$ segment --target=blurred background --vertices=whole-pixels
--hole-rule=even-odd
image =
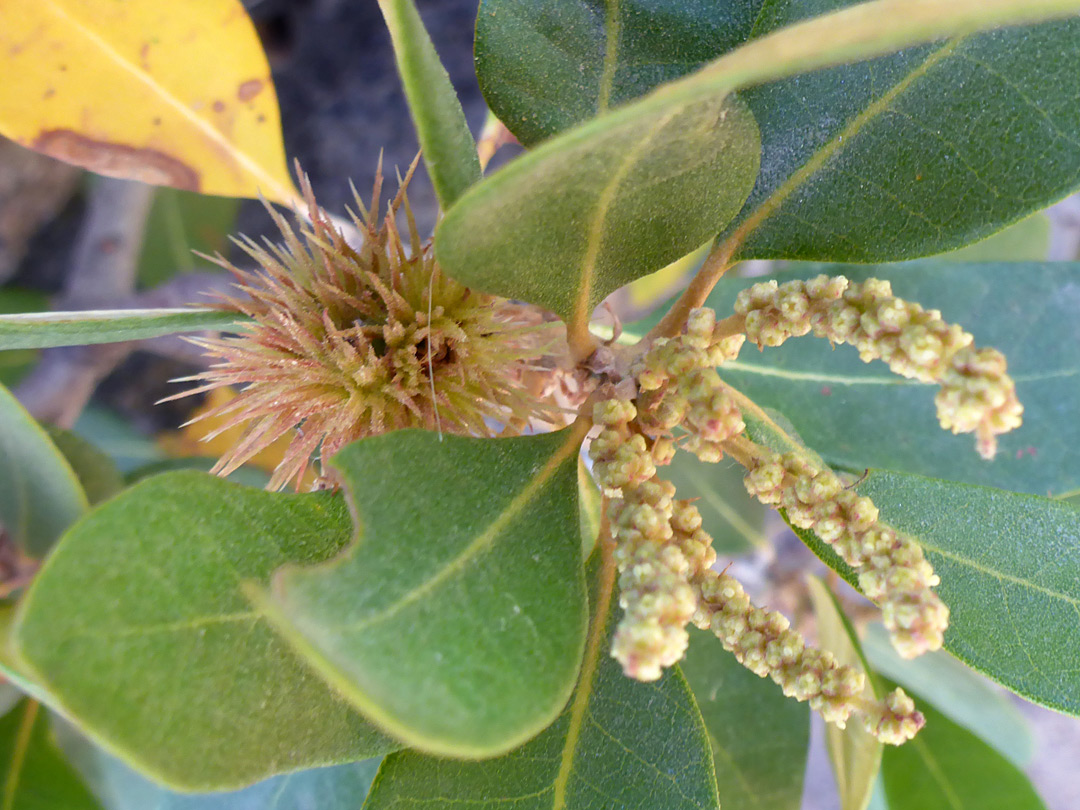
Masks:
[[[209,197],[96,178],[0,139],[0,313],[129,305],[178,307],[228,283],[221,270],[192,252],[220,253],[242,265],[244,257],[227,239],[231,233],[274,237],[276,230],[259,202]],[[246,0],[271,62],[281,109],[286,151],[309,175],[320,205],[339,215],[353,200],[350,182],[367,198],[381,150],[388,175],[409,165],[418,149],[395,69],[388,36],[375,0]],[[179,429],[199,403],[195,398],[155,407],[156,401],[180,389],[168,381],[199,369],[196,351],[178,338],[163,338],[138,345],[0,352],[0,377],[39,419],[75,429],[109,454],[129,480],[175,465],[208,468],[228,434],[212,445],[198,442],[211,425]],[[736,475],[730,485],[714,485],[737,516],[749,552],[737,563],[741,577],[769,596],[769,603],[798,611],[801,591],[793,582],[817,562],[774,515],[747,510]],[[1050,809],[1069,810],[1078,806],[1080,775],[1074,764],[1080,751],[1080,721],[1013,699],[1031,729],[1033,752],[1027,769]],[[472,69],[472,32],[477,0],[416,0],[459,93],[474,134],[481,130],[487,112]],[[974,246],[978,258],[1006,258],[1013,242],[1050,260],[1080,259],[1080,198],[1071,198],[1016,227],[1010,236],[989,248]],[[612,308],[623,322],[631,322],[671,295],[679,283],[678,273],[668,273],[613,296]],[[839,807],[818,723],[807,770],[804,805],[809,810]],[[437,213],[430,185],[421,171],[409,193],[423,233],[431,232]],[[254,466],[237,472],[239,479],[261,486],[277,458],[273,449]],[[739,268],[745,275],[761,275],[773,268],[758,261]],[[505,162],[517,147],[507,147],[496,158]]]

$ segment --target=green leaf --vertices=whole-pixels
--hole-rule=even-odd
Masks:
[[[351,527],[343,500],[327,494],[292,496],[261,492],[197,473],[173,473],[146,479],[103,505],[74,526],[50,556],[21,604],[15,627],[15,645],[27,675],[49,692],[60,711],[110,750],[157,780],[187,790],[234,789],[276,773],[378,755],[396,747],[368,725],[297,657],[245,595],[251,583],[267,583],[273,570],[288,562],[313,563],[326,559],[347,543]]]
[[[945,648],[969,666],[1030,700],[1070,714],[1080,715],[1080,685],[1074,675],[1080,665],[1080,508],[1050,499],[898,473],[874,470],[859,487],[859,492],[874,499],[883,521],[908,534],[921,545],[942,581],[937,591],[951,610],[950,626],[945,636]],[[853,571],[824,543],[804,529],[795,532],[830,567],[855,588],[858,581]]]
[[[177,458],[167,458],[136,467],[124,476],[125,483],[132,484],[145,478],[162,473],[183,470],[195,470],[203,472],[210,472],[217,462],[216,458],[200,456],[188,456]],[[264,489],[270,481],[270,473],[246,463],[222,478],[249,487]]]
[[[1034,754],[1034,743],[1029,724],[1006,693],[990,686],[988,682],[944,651],[926,653],[912,660],[902,659],[892,647],[887,632],[880,623],[872,623],[867,629],[861,644],[871,666],[891,680],[898,682],[910,692],[920,694],[954,722],[964,727],[996,749],[1019,767],[1027,765]]]
[[[889,746],[883,756],[882,771],[889,810],[925,810],[929,808],[948,808],[952,810],[1045,810],[1044,804],[1023,772],[982,740],[921,701],[920,707],[926,718],[926,725],[914,739],[900,746]]]
[[[35,700],[25,699],[0,719],[0,762],[4,763],[0,796],[4,810],[96,810],[100,807],[53,743],[48,730],[45,713]]]
[[[445,69],[441,63],[413,0],[378,0],[392,38],[397,64],[422,149],[424,160],[441,206],[445,210],[470,186],[481,178],[481,170],[475,142],[469,130],[463,110]]]
[[[609,550],[606,555],[594,554],[590,566],[594,615],[580,681],[566,710],[534,740],[498,759],[476,762],[435,759],[408,750],[386,758],[364,810],[425,810],[432,807],[466,810],[501,810],[509,805],[519,810],[717,810],[719,806],[708,737],[688,686],[676,666],[655,683],[642,683],[626,678],[609,652],[617,601],[613,594],[616,574]]]
[[[234,229],[240,201],[235,198],[213,196],[159,186],[154,193],[154,200],[147,222],[137,272],[139,286],[145,288],[158,286],[180,273],[191,272],[213,266],[199,259],[195,252],[210,255],[226,252],[229,246],[229,235]]]
[[[42,557],[65,529],[88,508],[87,498],[75,473],[60,451],[45,432],[7,389],[0,385],[0,525],[12,540],[31,556]]]
[[[883,745],[863,727],[859,721],[853,719],[843,730],[832,724],[825,724],[825,737],[841,802],[841,810],[867,810],[881,763]],[[869,669],[854,630],[827,586],[817,577],[807,576],[807,584],[817,623],[818,644],[833,653],[839,663],[856,667],[869,674]],[[875,699],[875,679],[868,677],[864,695],[868,699]]]
[[[858,491],[872,498],[880,510],[882,520],[917,539],[942,581],[937,591],[951,610],[950,626],[945,637],[946,648],[970,666],[1031,700],[1071,714],[1080,714],[1080,600],[1080,509],[1050,499],[884,471],[873,471]]]
[[[690,645],[679,667],[694,694],[712,745],[721,808],[732,810],[796,810],[800,809],[809,741],[809,709],[807,705],[785,697],[775,684],[750,672],[722,647],[712,633],[690,628]]]
[[[1080,128],[1080,115],[1072,101],[1080,90],[1080,53],[1074,46],[1080,20],[979,35],[978,30],[1033,22],[1077,10],[1075,2],[1014,0],[936,2],[828,0],[807,3],[713,0],[681,3],[628,0],[599,4],[582,0],[484,0],[477,26],[477,65],[482,87],[493,110],[526,144],[550,136],[682,74],[692,74],[658,90],[635,106],[683,102],[702,93],[741,89],[763,132],[761,174],[745,209],[727,230],[723,252],[730,257],[884,261],[940,252],[979,239],[1059,199],[1080,183],[1080,149],[1070,134]],[[690,72],[714,57],[721,57],[696,73]]]
[[[978,35],[963,35],[873,61],[840,67],[757,88],[744,94],[763,131],[762,174],[743,212],[728,228],[726,251],[741,258],[790,258],[859,261],[889,261],[936,253],[976,241],[1065,196],[1080,183],[1080,144],[1070,135],[1080,129],[1080,112],[1071,101],[1080,91],[1079,19]],[[756,30],[757,35],[797,21],[806,13],[804,4],[770,4]],[[825,0],[817,9],[851,6],[853,0]],[[903,26],[903,19],[883,14],[880,24]],[[948,3],[950,9],[966,5],[978,15],[980,3]]]
[[[48,296],[41,291],[18,288],[6,287],[0,289],[0,315],[31,312],[40,312],[49,308]],[[13,388],[32,367],[38,353],[34,350],[23,349],[8,351],[0,351],[0,384]]]
[[[523,144],[530,145],[646,93],[662,83],[694,71],[704,63],[745,41],[762,1],[734,2],[727,0],[617,0],[600,4],[592,0],[482,0],[477,18],[475,48],[476,68],[481,90],[493,112]]]
[[[45,426],[46,432],[67,461],[76,475],[90,505],[95,505],[117,493],[123,488],[124,482],[123,477],[110,458],[90,442],[75,432],[51,426]]]
[[[740,101],[724,95],[639,114],[634,110],[622,111],[591,121],[523,155],[471,189],[450,209],[436,231],[435,250],[445,270],[467,286],[509,297],[525,299],[555,312],[568,324],[571,337],[582,338],[594,307],[613,290],[671,263],[709,240],[741,207],[758,171],[759,140],[753,118]]]
[[[143,309],[32,313],[0,316],[0,350],[35,348],[111,343],[145,339],[178,333],[230,329],[243,318],[237,314],[208,309],[188,308],[184,309]]]
[[[850,345],[833,348],[824,340],[807,336],[761,352],[752,346],[745,347],[737,361],[726,363],[721,370],[724,379],[762,406],[778,409],[791,420],[803,440],[831,465],[861,472],[871,466],[1045,495],[1080,488],[1080,421],[1073,416],[1080,389],[1080,263],[951,264],[932,259],[901,268],[813,265],[776,276],[779,281],[840,272],[856,281],[875,276],[890,278],[895,294],[941,311],[945,319],[973,332],[978,345],[997,347],[1005,353],[1025,410],[1023,427],[1000,437],[999,455],[989,464],[975,453],[970,435],[955,436],[940,429],[933,401],[937,388],[894,376],[883,362],[863,363]],[[747,279],[723,279],[707,301],[722,317],[731,312],[737,292],[753,283]]]
[[[765,507],[747,494],[743,481],[744,469],[730,460],[714,464],[703,462],[691,453],[681,452],[676,454],[670,466],[664,469],[661,474],[675,485],[678,497],[682,499],[695,498],[697,507],[702,515],[703,527],[714,539],[713,546],[721,556],[732,556],[747,553],[766,544],[767,538],[764,532]]]
[[[316,768],[270,778],[235,792],[200,794],[184,794],[171,791],[151,781],[72,730],[61,726],[57,731],[67,731],[59,736],[61,748],[106,810],[359,810],[381,763],[377,758],[330,767]]]
[[[1037,213],[998,232],[986,239],[940,256],[941,260],[957,262],[1041,262],[1046,260],[1050,249],[1051,235],[1051,219],[1046,213]]]
[[[579,526],[577,460],[584,431],[573,428],[544,435],[505,439],[479,439],[408,430],[365,439],[345,447],[331,462],[342,478],[360,529],[357,543],[345,556],[322,567],[282,571],[275,585],[275,620],[300,651],[344,696],[381,727],[415,748],[438,754],[469,757],[492,756],[514,748],[546,727],[562,710],[577,678],[586,633],[587,611]]]
[[[585,464],[583,459],[579,455],[578,470],[579,520],[582,542],[582,558],[587,559],[595,546],[600,531],[602,516],[602,493]]]

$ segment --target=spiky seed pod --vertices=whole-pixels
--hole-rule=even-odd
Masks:
[[[897,651],[906,658],[941,648],[949,614],[948,608],[932,590],[940,581],[917,544],[878,520],[878,511],[871,500],[844,488],[835,473],[818,465],[802,453],[792,452],[782,456],[766,448],[759,448],[745,479],[747,491],[764,503],[784,509],[791,523],[800,528],[812,530],[858,572],[862,591],[881,606],[884,621]]]
[[[865,675],[856,668],[838,663],[831,653],[807,647],[802,637],[782,614],[754,606],[740,583],[729,575],[707,571],[701,581],[699,607],[694,620],[698,627],[712,631],[745,667],[761,677],[769,677],[781,687],[786,696],[805,701],[827,721],[843,728],[852,714],[861,717],[868,731],[887,743],[898,744],[914,735],[923,724],[922,717],[902,690],[896,690],[883,704],[863,697],[866,686]]]
[[[378,210],[381,180],[377,179],[370,208],[356,198],[359,214],[352,217],[363,241],[354,248],[316,203],[309,185],[303,184],[311,222],[298,218],[299,231],[271,208],[284,243],[259,245],[249,239],[239,243],[260,269],[246,272],[219,258],[236,280],[236,293],[224,296],[215,306],[250,317],[237,336],[195,340],[216,362],[207,372],[185,379],[202,385],[177,396],[195,394],[223,386],[240,386],[239,396],[207,416],[227,416],[227,426],[246,425],[246,436],[216,464],[214,471],[226,475],[278,437],[295,435],[268,487],[275,490],[299,480],[316,451],[324,460],[352,440],[400,428],[419,427],[472,435],[491,435],[493,420],[556,419],[551,410],[520,385],[523,374],[552,344],[552,334],[538,315],[517,304],[472,291],[440,272],[429,243],[419,237],[406,196],[410,172],[382,219]],[[402,210],[408,222],[410,249],[405,246],[395,220]]]
[[[613,499],[609,505],[610,524],[616,544],[614,558],[619,574],[620,605],[624,611],[612,641],[612,655],[621,663],[627,676],[644,681],[656,680],[684,655],[688,640],[686,629],[696,607],[696,596],[688,580],[700,562],[700,553],[688,560],[684,533],[677,534],[672,525],[674,486],[656,476],[655,457],[670,461],[671,441],[659,440],[649,445],[641,434],[631,432],[630,424],[636,416],[636,409],[629,401],[607,400],[594,405],[594,422],[603,428],[590,447],[594,473],[600,486]]]
[[[745,318],[746,336],[760,347],[780,345],[790,337],[813,333],[832,342],[854,344],[865,362],[880,358],[901,376],[942,385],[935,401],[941,427],[956,433],[975,432],[979,454],[991,459],[996,451],[996,436],[1020,426],[1023,409],[1016,397],[1015,384],[1007,374],[1005,358],[996,349],[974,349],[972,335],[943,321],[940,313],[893,296],[890,282],[874,279],[854,284],[843,276],[829,277],[823,275],[806,281],[796,280],[779,285],[774,281],[759,283],[740,293],[734,309]]]

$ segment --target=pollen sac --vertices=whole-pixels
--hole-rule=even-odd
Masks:
[[[925,724],[925,719],[921,712],[917,711],[911,698],[902,689],[897,688],[879,705],[864,715],[864,724],[868,732],[886,744],[899,745],[913,738]]]
[[[774,281],[758,283],[738,295],[735,312],[744,316],[746,337],[760,347],[780,345],[790,337],[808,334],[855,346],[865,363],[880,358],[897,374],[909,378],[942,385],[935,401],[941,427],[954,433],[975,433],[977,451],[987,460],[995,456],[997,436],[1020,426],[1023,409],[1016,396],[1014,381],[1007,375],[1005,357],[993,349],[974,349],[972,336],[958,326],[946,323],[938,312],[894,296],[889,282],[875,279],[854,283],[842,276],[820,276],[806,281],[796,280],[779,285]]]

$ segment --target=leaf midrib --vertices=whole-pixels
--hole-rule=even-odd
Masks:
[[[924,549],[964,566],[1001,581],[1006,581],[1066,602],[1080,610],[1080,598],[1071,596],[1037,584],[1030,580],[997,571],[985,565],[976,562],[955,552],[946,551],[928,542],[921,535],[912,535]]]
[[[731,233],[719,250],[729,257],[733,257],[749,236],[767,220],[779,211],[788,198],[808,182],[836,155],[842,152],[862,130],[890,108],[891,104],[932,68],[949,56],[968,37],[955,37],[933,52],[915,68],[908,73],[862,112],[855,116],[842,131],[814,153],[746,217],[740,226]]]
[[[672,110],[660,116],[640,139],[625,153],[611,177],[601,190],[587,235],[586,250],[582,259],[581,280],[568,327],[569,335],[576,338],[580,345],[591,345],[587,339],[588,325],[592,312],[591,302],[597,264],[606,234],[605,227],[608,216],[624,179],[634,167],[642,153],[680,110]]]
[[[587,424],[580,422],[570,429],[563,442],[543,466],[495,518],[469,544],[431,576],[407,591],[385,608],[360,620],[341,624],[336,627],[339,631],[353,633],[388,620],[405,608],[428,595],[446,580],[463,569],[469,562],[493,544],[513,520],[536,498],[566,460],[579,448],[587,430]]]
[[[964,810],[964,806],[935,758],[931,756],[924,741],[917,737],[910,743],[923,761],[927,771],[938,785],[953,810]]]
[[[19,725],[15,744],[4,781],[2,810],[13,810],[15,798],[27,754],[40,705],[37,701],[29,700]]]
[[[597,108],[597,113],[601,114],[607,111],[613,86],[615,73],[617,68],[618,48],[621,35],[621,13],[620,0],[606,0],[606,11],[605,20],[606,38],[604,60],[598,91]]]
[[[578,687],[574,694],[566,741],[563,748],[559,770],[553,783],[552,810],[566,810],[566,792],[572,772],[589,702],[595,687],[601,648],[606,637],[611,611],[611,602],[615,580],[615,565],[611,539],[604,536],[606,532],[602,525],[597,550],[602,556],[597,595],[593,608],[595,617],[587,640]],[[606,498],[601,508],[602,514],[606,514]]]

